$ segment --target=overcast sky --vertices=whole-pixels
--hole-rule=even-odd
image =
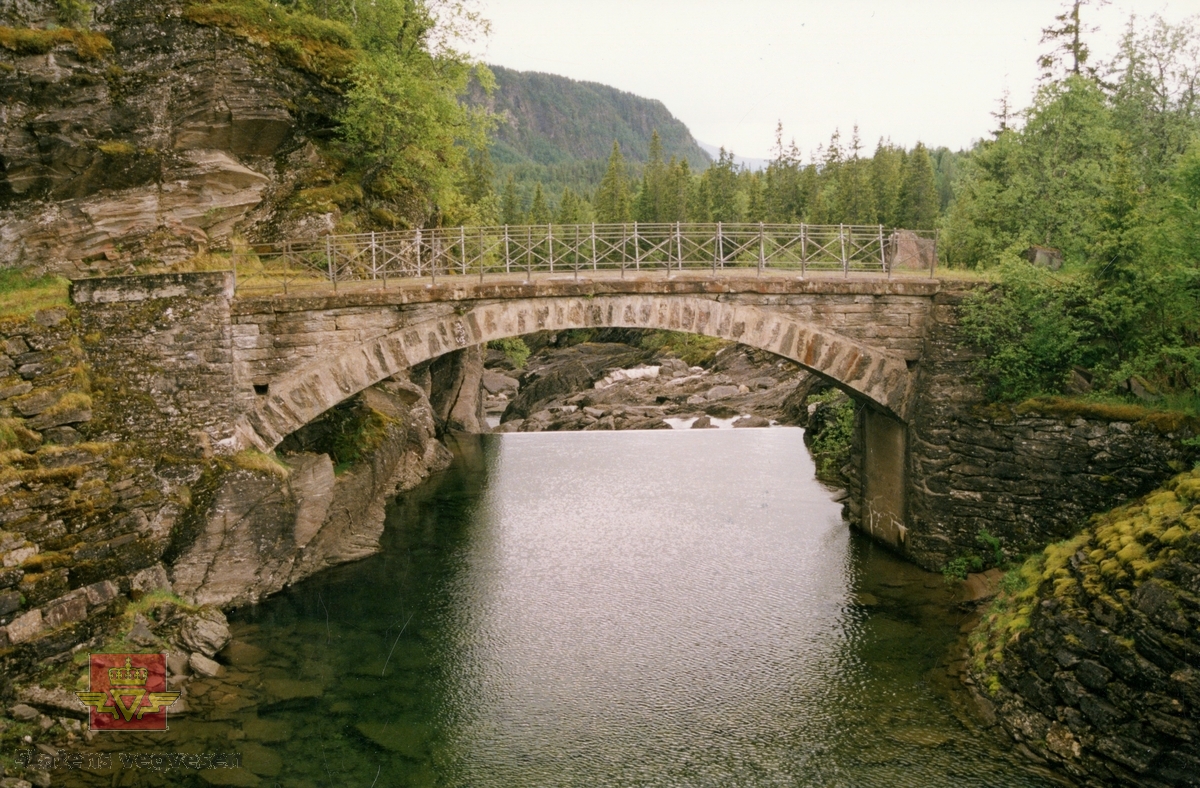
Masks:
[[[703,142],[729,147],[742,157],[768,157],[777,121],[783,122],[786,141],[794,138],[806,155],[839,126],[846,141],[855,122],[868,151],[882,135],[908,147],[920,140],[931,146],[965,147],[994,127],[993,112],[1006,86],[1017,108],[1026,106],[1037,82],[1041,31],[1063,7],[1057,0],[598,0],[478,0],[493,29],[490,38],[477,50],[487,62],[517,69],[542,71],[606,84],[661,101]],[[1109,57],[1131,13],[1160,13],[1172,23],[1200,12],[1200,0],[1114,0],[1109,6],[1085,10],[1085,19],[1101,27],[1093,36],[1095,56]]]

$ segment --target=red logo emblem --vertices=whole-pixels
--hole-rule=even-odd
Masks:
[[[177,691],[167,691],[165,654],[107,654],[90,654],[90,691],[76,693],[85,706],[89,707],[89,724],[92,731],[140,730],[145,731],[165,731],[167,727],[167,708],[182,694]]]

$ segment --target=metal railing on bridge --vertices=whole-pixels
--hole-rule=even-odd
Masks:
[[[752,273],[759,276],[777,271],[798,272],[802,276],[864,274],[890,278],[896,272],[934,274],[937,263],[936,238],[932,232],[892,229],[871,225],[625,223],[444,228],[329,236],[313,241],[253,245],[232,254],[238,290],[305,288],[312,285],[370,281],[386,287],[389,281],[473,277],[520,276],[527,281],[538,275],[630,276],[656,272]]]

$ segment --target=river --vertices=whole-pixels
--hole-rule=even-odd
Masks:
[[[230,702],[209,716],[222,722],[269,785],[590,786],[1022,786],[1047,784],[992,738],[970,727],[961,695],[949,675],[961,621],[941,578],[909,566],[846,528],[831,492],[818,484],[800,429],[510,434],[461,440],[454,467],[391,507],[382,554],[328,571],[233,617],[235,638],[246,644],[231,670],[253,705]]]

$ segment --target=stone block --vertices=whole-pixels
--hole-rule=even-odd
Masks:
[[[214,609],[206,609],[185,619],[180,631],[182,642],[190,649],[211,657],[223,648],[229,641],[230,635],[227,623],[223,614]]]
[[[7,568],[16,567],[20,566],[25,561],[39,552],[37,545],[32,545],[9,551],[3,557],[3,566]]]
[[[29,382],[18,378],[9,377],[0,381],[0,401],[8,400],[15,397],[19,397],[29,393],[33,389],[33,385]]]
[[[15,611],[20,607],[21,599],[21,595],[19,591],[11,590],[6,591],[0,591],[0,616],[5,616]]]
[[[119,587],[109,579],[92,584],[83,588],[88,604],[93,607],[103,605],[117,597],[120,592]]]
[[[79,590],[54,600],[46,605],[43,620],[47,628],[54,628],[86,618],[88,603],[86,594]]]
[[[0,347],[6,355],[15,357],[23,354],[29,352],[30,348],[23,338],[18,336],[9,338],[5,340]]]
[[[17,644],[30,640],[44,629],[43,615],[39,609],[34,609],[9,623],[5,629],[10,643]]]
[[[43,430],[59,426],[83,423],[91,420],[93,414],[89,408],[81,407],[73,407],[50,413],[42,413],[29,421],[29,427],[36,430]]]
[[[169,592],[173,589],[166,571],[161,563],[158,563],[140,570],[130,577],[130,591],[136,594],[142,594],[160,590]]]

